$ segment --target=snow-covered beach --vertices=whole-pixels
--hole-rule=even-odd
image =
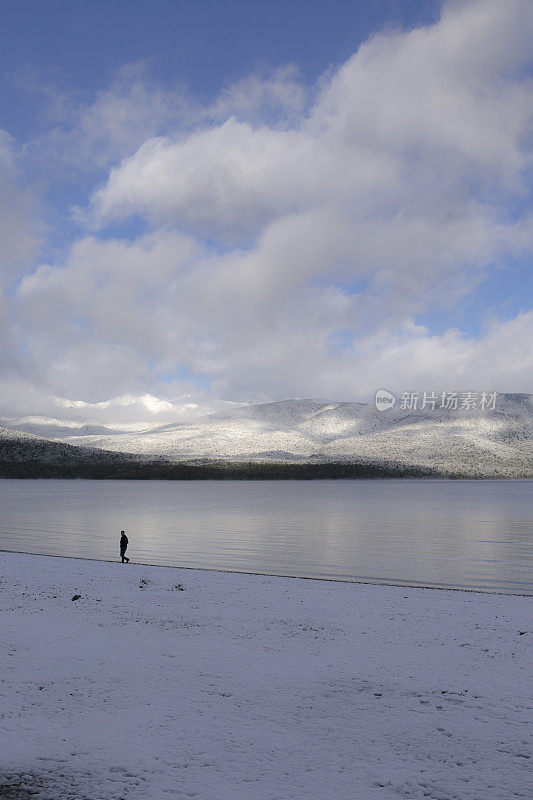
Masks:
[[[0,798],[55,800],[130,800],[195,797],[204,800],[367,800],[406,797],[440,800],[501,800],[527,796],[529,755],[526,727],[529,712],[526,658],[530,597],[329,582],[4,553],[0,555],[1,652],[0,715]]]

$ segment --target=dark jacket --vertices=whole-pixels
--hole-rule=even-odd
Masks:
[[[126,548],[128,544],[128,539],[126,535],[124,534],[122,534],[120,540],[120,547],[122,548]]]

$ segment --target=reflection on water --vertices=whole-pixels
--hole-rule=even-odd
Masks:
[[[313,577],[482,589],[488,591],[531,593],[532,538],[531,505],[533,481],[422,481],[418,480],[346,481],[154,481],[0,480],[0,549],[117,560],[119,531],[125,529],[130,540],[128,555],[136,562]]]

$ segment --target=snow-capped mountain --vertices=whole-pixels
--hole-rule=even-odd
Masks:
[[[90,447],[69,444],[62,441],[49,439],[20,431],[0,427],[0,466],[8,464],[63,465],[89,465],[94,466],[111,463],[120,464],[139,461],[139,457],[127,454],[107,451]]]
[[[143,430],[92,432],[91,428],[61,430],[55,442],[153,458],[158,457],[174,462],[205,460],[264,462],[348,462],[359,461],[385,464],[392,463],[426,468],[447,474],[495,477],[533,477],[533,396],[523,394],[499,394],[493,410],[436,410],[412,411],[395,409],[380,413],[371,405],[354,402],[334,402],[311,400],[292,400],[256,405],[233,407],[222,413],[208,415],[190,423],[176,423]],[[48,421],[40,429],[49,439],[54,426]]]

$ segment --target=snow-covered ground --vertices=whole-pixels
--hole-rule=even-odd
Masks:
[[[526,728],[528,713],[526,661],[529,598],[450,591],[350,584],[0,553],[1,658],[0,709],[0,798],[63,800],[148,800],[196,798],[203,800],[379,800],[402,797],[442,800],[502,800],[528,796],[527,769],[530,764]]]

